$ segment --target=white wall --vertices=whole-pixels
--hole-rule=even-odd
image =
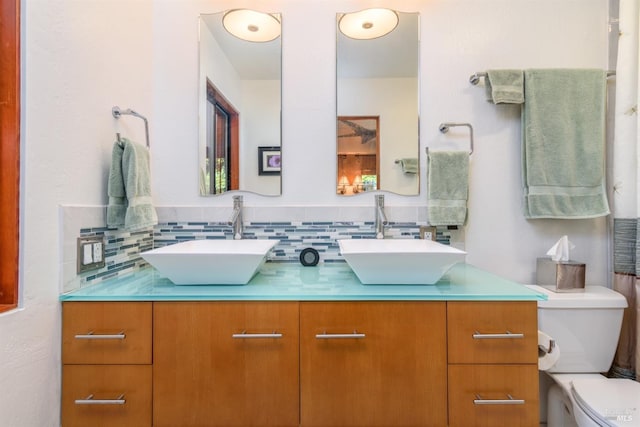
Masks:
[[[60,292],[59,270],[60,260],[58,218],[58,204],[101,204],[105,202],[106,181],[112,143],[116,132],[140,140],[144,138],[143,127],[137,119],[123,118],[117,124],[111,113],[112,106],[130,107],[141,112],[151,111],[152,99],[152,4],[144,1],[29,0],[22,2],[22,140],[21,287],[22,309],[0,315],[0,424],[9,427],[46,427],[58,425],[60,382],[60,305],[57,299]]]
[[[521,214],[519,106],[493,106],[485,101],[483,88],[470,85],[467,80],[472,73],[490,68],[587,67],[607,68],[608,43],[607,24],[608,2],[604,0],[439,0],[433,1],[403,0],[393,2],[393,7],[403,11],[421,13],[421,90],[420,153],[426,147],[468,146],[468,133],[452,131],[445,135],[438,132],[438,124],[445,121],[471,122],[475,128],[476,146],[471,162],[469,221],[465,231],[468,261],[515,280],[530,282],[534,280],[535,258],[543,253],[564,233],[576,244],[575,258],[587,263],[587,280],[591,283],[607,283],[607,219],[572,221],[550,220],[526,221]],[[275,198],[246,194],[245,205],[252,206],[370,206],[374,203],[370,194],[346,198],[335,195],[335,14],[339,11],[357,10],[370,4],[360,1],[326,1],[273,0],[262,3],[263,10],[283,12],[283,196]],[[252,7],[252,1],[219,0],[214,2],[156,2],[154,9],[155,49],[154,62],[154,128],[158,147],[152,152],[155,171],[156,203],[163,206],[184,205],[229,206],[231,195],[204,199],[197,196],[196,152],[190,148],[197,139],[196,83],[197,61],[195,21],[199,12],[215,12],[234,7]],[[426,206],[426,186],[421,184],[421,195],[414,198],[387,194],[386,206]],[[173,170],[188,171],[176,175]],[[193,46],[191,52],[183,46]]]
[[[142,141],[142,123],[134,118],[112,119],[111,106],[131,107],[150,118],[155,204],[165,206],[231,206],[231,194],[211,199],[198,197],[198,120],[197,15],[230,8],[255,7],[255,0],[23,0],[24,103],[23,118],[22,309],[0,316],[0,412],[5,425],[25,427],[56,426],[59,402],[60,358],[58,211],[58,204],[105,205],[106,179],[114,131]],[[564,233],[576,243],[575,258],[587,262],[587,282],[604,283],[607,278],[607,223],[606,219],[574,221],[525,221],[520,212],[520,185],[519,110],[512,106],[496,106],[485,103],[482,88],[468,85],[469,74],[490,68],[519,67],[607,67],[607,0],[397,0],[392,2],[353,0],[264,0],[262,9],[283,13],[283,148],[285,152],[282,197],[245,196],[246,206],[284,207],[325,206],[330,213],[337,207],[373,206],[372,195],[341,198],[335,195],[335,13],[379,5],[421,13],[421,147],[444,147],[458,139],[437,132],[440,121],[472,122],[476,132],[476,146],[471,167],[470,219],[465,231],[469,262],[515,280],[533,282],[535,259]],[[387,195],[386,206],[410,206],[423,213],[426,199],[424,185],[418,197]]]

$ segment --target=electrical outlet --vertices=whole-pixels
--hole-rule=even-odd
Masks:
[[[92,244],[93,248],[93,258],[94,262],[101,262],[103,259],[103,243],[101,242],[96,242]]]
[[[435,241],[436,239],[436,227],[432,226],[420,226],[419,230],[420,234],[420,239],[426,240],[430,240]]]
[[[77,274],[101,268],[105,266],[104,253],[104,236],[91,236],[89,237],[79,237],[77,240]]]

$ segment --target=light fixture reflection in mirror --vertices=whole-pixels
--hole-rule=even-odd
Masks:
[[[280,21],[273,15],[252,10],[246,9],[234,9],[225,13],[223,17],[223,26],[229,33],[242,40],[253,42],[266,42],[271,41],[280,36]]]
[[[394,30],[398,24],[399,19],[397,14],[394,10],[380,8],[364,9],[358,12],[347,13],[342,16],[339,21],[339,29],[344,35],[353,39],[364,40],[372,39],[384,36]]]
[[[378,190],[409,196],[419,195],[420,173],[409,173],[397,163],[395,159],[409,159],[419,164],[419,14],[386,10],[392,15],[392,23],[385,28],[384,36],[371,37],[352,34],[347,36],[346,24],[350,19],[370,10],[351,13],[338,13],[336,17],[336,92],[337,96],[336,149],[337,164],[336,185],[344,174],[351,183],[343,193],[338,186],[338,195],[351,196]],[[374,23],[369,27],[367,19],[359,18],[359,26],[363,31],[383,27]]]
[[[199,137],[198,146],[200,195],[205,196],[223,194],[228,191],[246,191],[268,196],[281,195],[281,167],[269,169],[269,173],[265,173],[264,165],[260,165],[261,149],[268,147],[273,151],[281,152],[281,15],[276,13],[266,13],[242,9],[210,14],[201,14],[199,18]],[[237,27],[244,29],[246,34],[239,33],[233,36],[230,32]],[[238,25],[239,17],[250,15],[250,20]],[[268,28],[272,28],[268,36],[261,33]]]

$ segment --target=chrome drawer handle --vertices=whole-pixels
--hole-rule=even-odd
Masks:
[[[243,333],[237,333],[232,335],[232,338],[239,339],[250,339],[273,338],[282,338],[283,334],[282,333],[278,333],[274,331],[273,333],[246,333],[246,331],[241,332]]]
[[[126,337],[125,333],[126,332],[122,331],[117,334],[95,334],[92,330],[86,334],[79,334],[75,335],[75,339],[99,340],[110,339],[125,339]]]
[[[483,334],[477,331],[475,331],[473,335],[473,339],[511,339],[524,338],[524,333],[514,333],[507,331],[503,334]]]
[[[353,333],[341,334],[327,334],[326,332],[321,334],[316,334],[315,337],[317,339],[361,339],[365,338],[366,335],[363,333],[359,333],[355,330],[354,329]]]
[[[127,402],[124,398],[124,394],[119,395],[116,399],[94,399],[92,393],[84,399],[76,399],[75,402],[76,405],[123,405]]]
[[[521,405],[525,404],[525,399],[515,399],[509,394],[507,394],[508,399],[482,399],[481,395],[476,394],[476,399],[473,401],[475,405]]]

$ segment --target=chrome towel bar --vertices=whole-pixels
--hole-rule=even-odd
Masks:
[[[487,76],[487,72],[477,72],[475,73],[469,77],[469,81],[472,85],[476,85],[480,82],[480,78],[483,78]],[[617,72],[609,70],[611,71],[607,71],[607,77],[615,76]]]

